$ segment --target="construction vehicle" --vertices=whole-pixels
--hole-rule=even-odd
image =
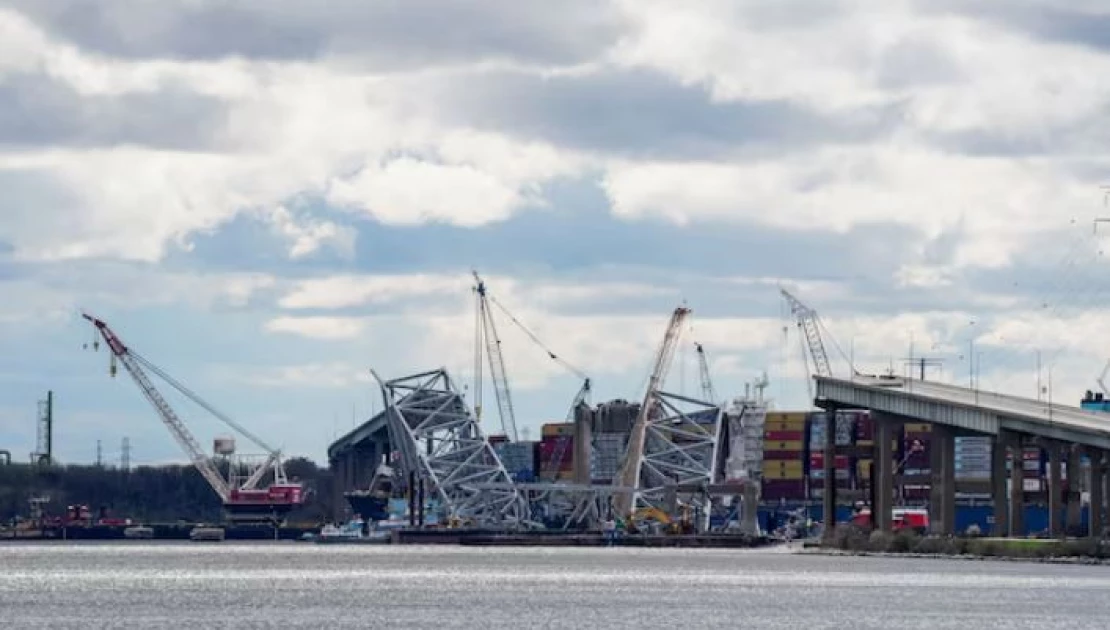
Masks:
[[[111,352],[110,375],[115,377],[118,363],[122,364],[194,466],[221,500],[227,520],[236,521],[278,521],[304,501],[302,484],[287,480],[280,451],[271,447],[245,428],[214,408],[182,384],[127,346],[105,322],[88,314],[82,316],[91,322]],[[243,470],[243,460],[232,461],[233,442],[223,438],[215,440],[214,450],[219,451],[228,474],[226,479],[217,461],[207,454],[182,420],[150,380],[147,371],[154,374],[228,426],[265,451],[265,462],[252,469]],[[99,340],[94,338],[93,350],[99,349]],[[259,487],[267,478],[271,483],[265,487]]]

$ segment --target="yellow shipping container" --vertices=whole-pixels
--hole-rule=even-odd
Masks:
[[[574,431],[574,425],[571,423],[548,423],[550,424],[543,424],[541,433],[543,437],[548,437],[569,435],[573,435]]]
[[[904,426],[904,431],[910,433],[920,433],[931,432],[932,423],[906,423]]]
[[[770,411],[766,413],[765,422],[779,422],[804,423],[808,416],[808,412],[772,412]]]
[[[785,469],[781,470],[777,469],[771,469],[769,470],[765,468],[763,472],[763,478],[766,480],[800,480],[804,478],[804,472],[800,469]]]
[[[875,443],[871,440],[859,440],[856,442],[856,446],[863,447],[867,447],[875,445],[873,444]]]
[[[872,463],[869,459],[868,461],[859,461],[857,464],[857,474],[860,479],[868,479],[870,476],[870,472]]]
[[[804,441],[800,440],[796,440],[792,441],[764,441],[764,451],[797,451],[799,452],[804,450]]]
[[[764,427],[764,432],[791,431],[805,431],[805,423],[779,422],[765,422]]]
[[[763,471],[774,469],[777,470],[803,470],[803,462],[800,460],[764,460],[763,465]]]

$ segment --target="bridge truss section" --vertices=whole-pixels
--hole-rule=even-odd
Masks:
[[[651,507],[668,511],[668,486],[707,486],[717,481],[723,464],[719,445],[723,415],[722,405],[656,390],[649,397],[649,404],[653,407],[647,419],[640,474],[634,503],[637,508]],[[710,500],[707,492],[688,494],[680,503],[692,508],[699,508],[704,518],[709,518]]]
[[[383,382],[379,379],[385,404],[387,424],[393,448],[399,452],[402,468],[405,473],[414,472],[440,500],[446,516],[479,527],[514,529],[524,526],[528,513],[527,503],[515,486],[508,472],[481,431],[478,423],[445,369],[440,369]]]

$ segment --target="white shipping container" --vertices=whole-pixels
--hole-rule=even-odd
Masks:
[[[1023,486],[1024,492],[1041,492],[1041,481],[1038,479],[1023,479]]]

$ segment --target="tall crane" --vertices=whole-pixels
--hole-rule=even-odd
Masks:
[[[517,435],[515,417],[503,356],[501,352],[501,341],[497,333],[491,306],[495,307],[515,326],[519,329],[552,360],[569,372],[581,379],[583,383],[568,412],[568,421],[572,420],[574,411],[581,402],[587,401],[591,392],[592,381],[585,373],[556,354],[489,292],[477,272],[472,271],[476,282],[475,291],[478,298],[477,302],[475,358],[475,418],[481,420],[482,394],[482,349],[485,347],[495,388],[504,431],[509,441],[516,441]],[[559,445],[550,465],[561,465],[566,449],[565,439]]]
[[[689,308],[682,306],[675,308],[666,329],[663,340],[657,351],[648,381],[647,390],[630,433],[625,457],[614,481],[614,485],[633,488],[639,487],[639,482],[643,460],[643,453],[646,437],[646,429],[649,419],[658,411],[653,404],[655,394],[661,387],[671,366],[684,322],[691,312]],[[632,514],[635,497],[627,493],[621,493],[614,496],[613,507],[617,514],[623,517]]]
[[[809,350],[809,354],[812,359],[814,372],[819,376],[832,376],[829,359],[820,333],[818,317],[816,311],[806,305],[784,289],[780,288],[780,292],[788,304],[799,329],[802,333]]]
[[[809,372],[809,358],[813,363],[813,373],[818,376],[827,377],[833,376],[829,359],[821,332],[824,326],[815,310],[803,303],[785,289],[780,287],[780,291],[790,308],[792,314],[802,335],[808,354],[802,354]],[[830,334],[829,339],[845,359],[854,375],[859,374],[851,360],[837,344]],[[807,378],[807,385],[811,399],[813,396],[813,385],[812,380]]]
[[[122,364],[146,398],[156,410],[161,420],[190,459],[194,466],[219,497],[224,507],[234,518],[249,518],[253,516],[271,516],[288,511],[302,501],[302,486],[298,483],[289,483],[286,477],[280,453],[244,427],[217,410],[193,392],[123,343],[117,334],[102,320],[83,312],[82,317],[89,321],[100,334],[111,353],[110,375],[114,377],[117,372],[117,361]],[[154,385],[146,371],[154,374],[227,425],[267,452],[267,459],[241,485],[231,483],[222,475],[216,462],[207,454],[182,420]],[[274,481],[267,490],[260,490],[256,487],[272,469]],[[94,343],[94,350],[98,348],[98,343]]]
[[[514,411],[503,356],[501,352],[501,343],[490,309],[490,303],[485,284],[477,272],[472,271],[476,284],[475,290],[477,295],[476,311],[475,378],[475,413],[477,421],[481,421],[483,384],[482,377],[482,348],[485,347],[495,394],[497,401],[503,430],[509,442],[516,442],[518,438]]]
[[[702,344],[695,342],[695,346],[698,357],[699,371],[703,398],[705,402],[716,402],[717,400],[710,375],[707,357]]]

